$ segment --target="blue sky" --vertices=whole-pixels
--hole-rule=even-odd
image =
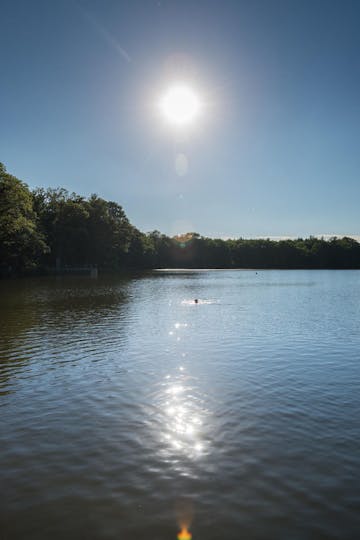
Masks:
[[[360,34],[358,30],[360,2],[331,0],[166,1],[24,0],[0,0],[1,25],[0,42],[0,159],[11,173],[34,186],[63,186],[84,195],[94,193],[122,204],[131,222],[145,232],[156,229],[168,234],[193,231],[213,237],[304,236],[322,234],[359,235],[360,165]],[[164,123],[155,105],[172,81],[183,80],[196,89],[205,105],[201,118],[183,133]],[[186,156],[188,172],[179,177],[174,166],[179,154]]]

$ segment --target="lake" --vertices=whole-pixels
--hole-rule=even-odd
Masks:
[[[181,525],[189,526],[194,540],[283,539],[357,539],[360,532],[360,271],[188,271],[155,272],[125,277],[89,277],[38,278],[0,282],[0,481],[2,497],[0,512],[0,540],[85,539],[175,539]]]

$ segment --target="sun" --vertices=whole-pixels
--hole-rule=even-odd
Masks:
[[[193,123],[200,113],[201,105],[199,98],[193,89],[185,84],[178,84],[168,88],[160,101],[160,109],[163,115],[168,122],[176,126],[185,126]]]

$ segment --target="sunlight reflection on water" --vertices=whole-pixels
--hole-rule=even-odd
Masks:
[[[172,456],[178,460],[179,454],[191,460],[199,459],[205,451],[204,432],[203,433],[204,416],[209,414],[205,410],[203,401],[200,397],[196,378],[191,375],[188,368],[182,364],[174,368],[173,373],[165,375],[161,383],[161,390],[157,396],[158,406],[162,412],[161,446],[167,460]],[[178,344],[182,337],[177,334],[185,332],[189,329],[187,322],[175,322],[173,326],[174,330],[169,330],[168,335]],[[186,358],[186,353],[181,349],[178,354],[182,359]],[[187,336],[183,336],[185,343]]]
[[[163,410],[164,422],[162,437],[162,441],[166,450],[166,454],[174,450],[179,451],[191,459],[198,458],[204,446],[202,432],[203,419],[204,412],[194,396],[196,389],[190,383],[194,381],[188,376],[184,367],[180,366],[179,371],[182,375],[177,374],[172,378],[165,377],[163,387],[163,393],[160,397],[160,406]]]

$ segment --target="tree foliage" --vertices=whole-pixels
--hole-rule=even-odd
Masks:
[[[108,268],[119,268],[124,265],[128,257],[129,247],[137,230],[129,222],[122,207],[115,202],[105,200],[94,194],[87,199],[62,188],[56,189],[36,189],[33,194],[35,208],[39,216],[40,226],[48,241],[50,248],[50,252],[47,258],[47,262],[50,266],[57,264],[74,266],[89,265],[97,265]]]
[[[29,190],[26,184],[7,173],[4,166],[0,163],[0,269],[2,273],[23,272],[36,268],[47,271],[59,266],[75,267],[93,265],[110,270],[125,268],[292,268],[360,268],[360,243],[349,237],[326,239],[313,238],[275,241],[270,239],[213,239],[191,232],[170,238],[157,230],[144,234],[130,223],[123,209],[118,203],[105,200],[94,194],[87,198],[69,192],[63,188]]]
[[[0,266],[4,272],[16,272],[33,268],[39,263],[40,256],[45,253],[48,249],[43,236],[38,226],[36,213],[34,212],[31,194],[26,184],[25,184],[15,177],[7,173],[4,165],[0,162]]]

